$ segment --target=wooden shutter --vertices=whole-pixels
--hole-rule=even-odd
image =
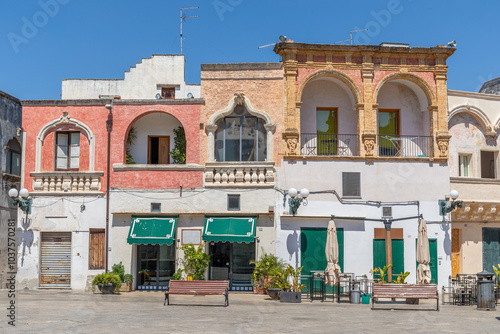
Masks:
[[[90,229],[89,238],[89,269],[104,269],[105,251],[105,229]]]

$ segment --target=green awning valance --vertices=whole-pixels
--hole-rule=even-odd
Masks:
[[[247,243],[254,242],[255,238],[256,217],[206,217],[206,219],[202,237],[204,241],[225,242],[230,242]]]
[[[163,244],[171,245],[174,240],[177,217],[132,217],[132,221],[127,240],[129,244],[154,244],[165,245]]]

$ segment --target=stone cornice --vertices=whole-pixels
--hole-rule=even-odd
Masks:
[[[25,100],[21,101],[22,106],[103,106],[103,108],[106,104],[119,105],[205,105],[205,99],[201,98],[189,98],[187,99],[112,99],[92,99],[70,100]]]
[[[487,94],[483,93],[472,92],[453,90],[448,90],[448,96],[464,97],[468,97],[481,99],[492,100],[500,101],[500,95]]]

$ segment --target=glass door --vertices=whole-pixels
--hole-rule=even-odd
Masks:
[[[138,269],[137,278],[137,290],[164,290],[175,271],[175,249],[174,245],[138,245],[137,248]]]
[[[252,289],[251,275],[255,266],[249,262],[255,258],[255,243],[224,243],[220,242],[218,243],[211,244],[209,249],[211,257],[209,272],[209,280],[230,280],[230,290],[245,291],[251,291]]]
[[[380,109],[378,113],[378,124],[379,146],[379,156],[399,156],[400,145],[399,130],[399,110],[389,109]]]

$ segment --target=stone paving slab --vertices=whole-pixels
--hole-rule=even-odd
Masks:
[[[462,306],[440,305],[441,312],[434,311],[436,303],[432,300],[423,300],[420,305],[392,304],[380,304],[375,307],[386,309],[372,311],[369,305],[313,301],[304,301],[299,304],[287,304],[272,300],[267,296],[242,293],[230,293],[229,299],[230,307],[223,307],[224,296],[171,296],[172,306],[163,306],[164,295],[160,292],[125,292],[120,295],[104,295],[96,293],[52,290],[34,290],[18,292],[16,298],[16,327],[8,326],[7,309],[9,302],[6,290],[0,290],[0,305],[1,311],[0,333],[142,333],[284,333],[347,333],[356,332],[385,333],[428,333],[432,332],[457,333],[500,333],[500,311],[477,311],[474,306]]]

